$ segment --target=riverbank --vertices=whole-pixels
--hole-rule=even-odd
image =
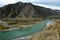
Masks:
[[[60,40],[60,20],[58,18],[57,20],[55,19],[53,24],[51,24],[41,32],[39,32],[33,35],[29,40]],[[59,21],[58,22],[58,20],[59,20]]]
[[[31,26],[43,20],[41,19],[43,18],[22,18],[18,19],[18,18],[14,20],[12,19],[5,19],[1,20],[0,25],[1,23],[0,28],[2,30],[6,30],[12,28],[22,28]]]

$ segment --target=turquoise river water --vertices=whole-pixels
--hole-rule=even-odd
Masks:
[[[20,37],[25,37],[26,36],[33,35],[35,33],[40,32],[45,28],[47,23],[51,21],[52,20],[44,20],[30,27],[28,27],[21,29],[16,29],[8,31],[0,31],[0,40],[9,40]]]

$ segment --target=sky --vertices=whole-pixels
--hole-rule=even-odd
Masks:
[[[60,10],[60,0],[0,0],[0,5],[1,7],[8,4],[12,4],[18,2],[18,1],[25,2],[31,2],[32,4],[42,6],[53,9],[57,9]]]

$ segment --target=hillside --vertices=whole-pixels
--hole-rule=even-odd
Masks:
[[[41,32],[39,32],[33,35],[30,39],[31,40],[60,40],[60,18],[59,20],[55,20],[55,23],[53,24],[51,24]]]
[[[17,3],[11,4],[6,5],[0,8],[0,18],[18,18],[23,17],[23,18],[27,17],[34,18],[40,18],[43,17],[41,18],[53,15],[56,15],[58,13],[54,11],[56,10],[54,10],[47,8],[35,5],[31,4],[33,3],[28,3],[18,2]]]

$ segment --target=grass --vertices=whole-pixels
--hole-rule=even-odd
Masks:
[[[16,24],[21,25],[32,25],[42,20],[40,19],[42,18],[33,18],[29,19],[31,18],[26,18],[26,19],[14,20],[15,21],[11,20],[2,20],[8,23],[10,25]]]
[[[50,25],[45,29],[41,32],[37,33],[31,36],[34,36],[30,39],[35,40],[33,39],[42,40],[59,40],[56,38],[60,38],[60,19],[56,19],[54,20],[55,24],[51,25]],[[57,34],[58,34],[58,35],[57,36]]]
[[[43,19],[39,18],[22,18],[18,20],[7,20],[9,19],[1,20],[8,23],[8,25],[12,26],[13,27],[20,27],[18,28],[22,27],[26,27],[34,25],[36,23],[41,21]],[[2,28],[2,29],[6,28],[1,26],[0,29]]]

